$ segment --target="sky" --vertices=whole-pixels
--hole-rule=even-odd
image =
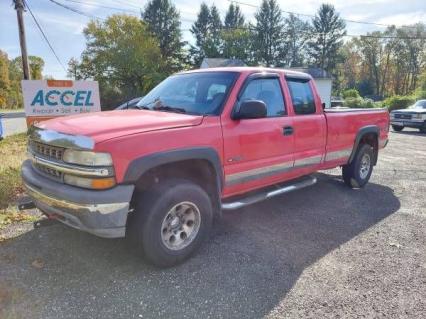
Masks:
[[[398,26],[412,24],[418,22],[426,22],[426,0],[420,0],[298,0],[277,0],[282,10],[305,14],[315,14],[320,4],[325,2],[333,4],[343,19],[362,21],[367,21],[382,24],[394,24]],[[48,0],[25,0],[39,22],[65,69],[71,57],[79,58],[85,47],[85,39],[82,31],[91,18],[73,12],[59,6]],[[138,16],[140,11],[144,8],[148,0],[53,0],[84,12],[88,15],[103,18],[115,13],[123,13]],[[27,40],[27,46],[28,54],[42,57],[45,61],[44,75],[52,76],[56,79],[66,79],[66,72],[50,50],[28,11],[24,15]],[[0,0],[0,49],[8,54],[10,59],[20,55],[20,51],[16,13],[11,0]],[[196,18],[202,0],[177,0],[172,1],[180,12],[182,20],[182,29],[190,29],[192,23]],[[384,30],[385,26],[351,23],[347,22],[347,33],[351,35],[357,35],[378,30]],[[253,21],[254,15],[261,0],[237,0],[247,5],[239,4],[248,21]],[[214,3],[218,8],[223,18],[230,3],[230,0],[204,0],[209,5]],[[184,40],[193,43],[193,39],[190,31],[184,31]],[[98,6],[112,7],[110,8],[102,8]],[[309,19],[301,16],[304,20]]]

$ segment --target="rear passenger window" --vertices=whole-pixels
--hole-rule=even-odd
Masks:
[[[297,79],[288,79],[287,77],[287,81],[289,88],[290,92],[295,113],[296,114],[301,115],[312,114],[316,113],[316,108],[313,94],[310,86],[309,81]]]
[[[280,84],[278,78],[267,78],[265,79],[255,79],[251,80],[244,90],[240,98],[240,102],[247,100],[258,100],[262,101],[266,104],[267,112],[267,117],[274,117],[283,116],[285,113],[285,109],[283,97]]]

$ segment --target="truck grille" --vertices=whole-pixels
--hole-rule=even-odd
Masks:
[[[49,168],[45,166],[38,164],[33,164],[35,169],[43,175],[44,175],[57,181],[62,181],[63,174],[60,172],[54,169]]]
[[[65,149],[63,148],[53,146],[33,141],[31,141],[30,144],[30,148],[33,153],[44,158],[52,160],[62,160],[63,154]]]
[[[29,149],[32,154],[37,157],[57,162],[62,161],[63,155],[65,148],[58,147],[30,140],[29,145]],[[63,177],[63,173],[51,168],[41,164],[33,162],[33,166],[36,170],[38,172],[42,175],[56,181],[62,182]]]
[[[400,119],[411,119],[412,117],[412,115],[410,114],[395,114],[395,118]]]

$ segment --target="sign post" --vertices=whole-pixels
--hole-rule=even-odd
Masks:
[[[22,86],[25,112],[27,119],[27,127],[36,122],[38,122],[56,117],[92,112],[96,112],[101,111],[98,85],[98,81],[82,81],[60,80],[22,80]]]

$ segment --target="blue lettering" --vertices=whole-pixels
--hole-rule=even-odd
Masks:
[[[31,104],[31,106],[33,106],[38,103],[40,106],[44,106],[43,90],[39,90],[36,94]]]
[[[49,91],[46,95],[46,99],[45,97],[46,104],[50,106],[54,106],[58,105],[58,102],[51,102],[50,99],[52,96],[52,95],[56,94],[54,95],[58,95],[61,93],[57,90],[51,90],[53,91]]]
[[[84,100],[85,97],[83,96],[88,92],[86,91],[77,91],[74,103],[74,106],[83,106],[83,105],[82,101],[79,100]]]
[[[87,91],[87,97],[86,95],[85,105],[88,106],[92,106],[94,105],[93,102],[90,101],[91,96],[92,92],[93,91]]]
[[[60,98],[61,104],[65,105],[66,106],[71,106],[73,104],[68,95],[72,95],[72,96],[76,94],[72,91],[70,90],[66,90],[68,91],[64,91],[61,95]],[[69,102],[65,101],[65,99],[69,99],[70,101]]]

